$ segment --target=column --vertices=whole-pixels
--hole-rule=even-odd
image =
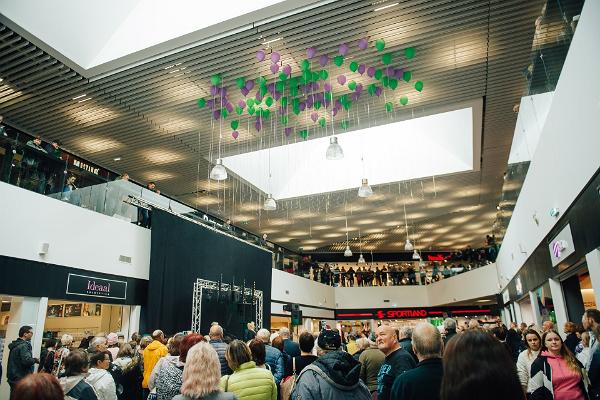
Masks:
[[[131,335],[136,332],[141,333],[139,332],[140,326],[140,320],[141,306],[139,305],[129,306],[128,328],[127,333],[124,329],[124,333],[126,334],[126,339],[127,341],[131,339]]]
[[[592,284],[592,288],[594,289],[594,294],[597,307],[600,305],[600,249],[597,248],[586,255],[586,260]]]
[[[520,304],[516,301],[513,304],[514,309],[515,313],[515,322],[517,322],[519,324],[526,321],[523,321],[523,317],[522,317]]]
[[[538,297],[534,291],[530,291],[529,293],[531,306],[532,306],[532,310],[534,321],[536,326],[540,329],[542,328],[542,323],[541,314],[538,301]]]
[[[562,337],[565,336],[563,330],[564,325],[567,321],[566,305],[560,281],[553,279],[549,279],[549,284],[556,317],[557,321],[557,326],[555,326],[556,331],[560,333]]]

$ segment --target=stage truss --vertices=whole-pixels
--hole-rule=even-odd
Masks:
[[[219,282],[211,281],[198,278],[194,284],[193,298],[192,321],[191,331],[200,332],[201,324],[202,300],[203,290],[207,289],[219,292]],[[256,314],[254,320],[258,329],[262,328],[263,304],[263,292],[260,290],[244,287],[245,299],[250,298],[254,292],[253,302],[255,306]],[[231,292],[232,284],[221,283],[220,290],[222,296],[231,296]],[[233,290],[238,293],[242,294],[242,286],[233,285]]]

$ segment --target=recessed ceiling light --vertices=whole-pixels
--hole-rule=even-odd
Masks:
[[[283,38],[283,37],[280,37],[266,41],[263,41],[262,45],[266,45],[282,40]]]
[[[86,94],[82,94],[82,95],[77,96],[72,99],[72,100],[76,100],[82,98],[86,96]]]
[[[83,99],[78,101],[78,103],[81,103],[92,99],[88,97],[88,98]]]
[[[116,157],[112,160],[116,161],[120,161],[122,158],[120,157]]]
[[[389,8],[399,5],[399,3],[397,2],[395,3],[389,4],[375,9],[374,11],[376,12],[379,11]]]
[[[475,302],[480,303],[490,302],[492,300],[486,299],[480,299],[482,300],[478,300]]]

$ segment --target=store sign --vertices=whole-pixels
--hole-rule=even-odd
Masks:
[[[100,169],[96,167],[92,166],[77,159],[73,159],[73,164],[74,166],[99,176],[99,173]]]
[[[414,319],[427,318],[442,317],[446,314],[459,315],[481,315],[493,313],[491,309],[470,308],[458,307],[449,307],[445,308],[404,308],[382,309],[352,310],[340,310],[335,313],[337,320],[350,319]]]
[[[557,266],[559,264],[570,255],[575,252],[574,244],[570,227],[568,224],[549,244],[549,250],[553,266]]]
[[[127,285],[126,281],[111,280],[75,274],[69,274],[68,277],[66,293],[74,295],[87,296],[101,298],[119,299],[126,300]]]

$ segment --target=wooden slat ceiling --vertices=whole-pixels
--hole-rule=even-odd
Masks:
[[[411,230],[418,245],[445,249],[481,244],[495,218],[516,119],[513,107],[527,91],[527,82],[521,72],[530,62],[536,20],[545,2],[513,0],[408,0],[383,11],[373,11],[383,5],[361,0],[341,0],[267,23],[247,32],[241,32],[96,79],[85,79],[2,24],[0,29],[0,112],[11,122],[44,138],[59,138],[68,150],[110,169],[128,173],[138,181],[155,180],[163,192],[222,217],[228,217],[250,231],[269,233],[270,239],[290,248],[341,250],[347,216],[351,239],[361,233],[363,249],[376,251],[399,250],[405,239],[402,205],[406,203]],[[419,94],[407,84],[395,92],[385,92],[395,104],[395,112],[386,114],[383,99],[367,98],[366,92],[349,116],[353,129],[366,124],[376,125],[423,115],[436,108],[484,97],[484,116],[480,171],[378,186],[372,199],[357,199],[355,190],[281,201],[277,211],[267,213],[259,210],[264,195],[234,176],[223,184],[208,181],[208,173],[216,154],[219,127],[211,119],[209,110],[198,110],[196,99],[209,96],[210,75],[221,73],[233,104],[241,97],[235,89],[235,77],[269,76],[269,62],[256,63],[255,54],[264,40],[283,37],[271,46],[282,55],[282,62],[297,72],[309,46],[317,47],[319,54],[335,55],[341,42],[351,44],[350,56],[367,65],[381,65],[380,56],[371,45],[367,51],[358,53],[355,44],[359,38],[385,39],[387,51],[401,52],[406,46],[416,47],[418,56],[401,64],[413,72],[413,78],[425,82],[425,90]],[[227,120],[223,136],[223,154],[233,154],[300,140],[297,136],[285,138],[281,125],[271,126],[258,133],[242,118],[237,142],[231,138]],[[397,103],[400,93],[410,96],[410,104],[402,109]],[[368,80],[347,71],[347,60],[343,72],[366,85]],[[291,126],[304,127],[305,117],[291,120]],[[311,130],[311,137],[321,137],[332,132],[328,131]],[[337,76],[343,70],[330,66],[330,75]],[[348,90],[334,85],[336,96]],[[72,99],[85,93],[90,100]]]

